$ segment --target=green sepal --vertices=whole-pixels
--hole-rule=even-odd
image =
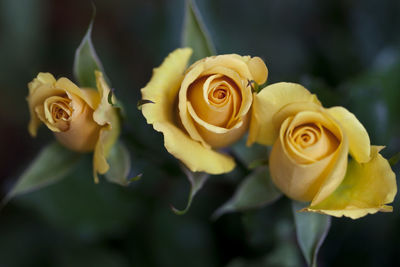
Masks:
[[[96,88],[96,80],[94,72],[97,70],[101,71],[105,78],[106,76],[102,64],[95,50],[91,39],[92,29],[96,14],[96,9],[93,4],[93,10],[92,17],[89,24],[88,28],[80,44],[75,53],[74,63],[73,68],[74,75],[79,84],[79,86],[83,87]],[[106,79],[107,83],[110,85],[109,81]]]
[[[190,60],[190,64],[198,60],[206,57],[211,56],[216,54],[216,50],[209,33],[206,27],[199,10],[194,0],[185,0],[185,14],[182,33],[182,42],[181,40],[182,47],[191,47],[193,50],[193,54]]]
[[[216,219],[226,213],[240,211],[262,207],[271,203],[275,201],[280,198],[282,194],[275,186],[272,181],[270,177],[269,171],[267,166],[263,166],[257,168],[240,183],[233,197],[216,210],[211,218]]]
[[[292,203],[292,208],[296,230],[296,234],[297,240],[303,255],[309,267],[317,267],[317,257],[319,250],[325,239],[329,231],[331,223],[331,217],[329,216],[316,213],[310,213],[300,212],[298,211],[305,207],[307,203],[302,203],[294,201]]]
[[[136,181],[140,179],[142,175],[140,174],[132,178],[128,178],[131,170],[131,160],[130,155],[126,147],[118,140],[111,149],[107,159],[110,167],[107,173],[105,174],[105,178],[110,182],[118,184],[124,186],[128,186],[131,182]]]
[[[186,207],[182,210],[180,210],[176,208],[172,205],[170,205],[172,211],[177,215],[183,215],[188,211],[190,207],[194,197],[197,193],[203,186],[208,179],[209,178],[209,174],[202,172],[193,172],[189,170],[186,166],[182,165],[181,164],[182,169],[190,183],[190,187],[191,186]]]

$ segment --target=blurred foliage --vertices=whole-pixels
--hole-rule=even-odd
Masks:
[[[189,212],[183,216],[176,216],[169,208],[169,204],[180,207],[184,206],[189,190],[187,181],[176,160],[164,150],[162,136],[147,125],[136,106],[142,88],[150,78],[152,71],[170,51],[180,46],[184,4],[182,0],[117,1],[96,0],[97,16],[93,30],[93,42],[115,90],[116,96],[124,102],[126,117],[122,138],[131,155],[132,174],[143,173],[142,179],[125,188],[102,181],[97,186],[93,182],[90,169],[91,159],[85,156],[76,170],[60,183],[14,199],[0,212],[0,266],[193,266],[306,266],[296,242],[290,201],[283,198],[267,208],[240,213],[227,214],[214,221],[209,220],[212,213],[233,195],[235,188],[250,171],[247,167],[251,162],[242,162],[232,174],[211,177],[196,197]],[[264,58],[270,71],[268,83],[283,81],[299,82],[318,95],[325,106],[343,105],[356,115],[370,133],[372,144],[388,145],[383,154],[388,158],[400,151],[400,37],[400,2],[396,0],[319,1],[315,0],[294,1],[264,0],[245,1],[235,0],[196,0],[218,52],[256,55]],[[1,127],[0,194],[4,195],[40,149],[53,138],[42,126],[37,138],[32,140],[27,131],[29,116],[26,103],[27,83],[40,71],[49,71],[57,75],[72,78],[73,55],[85,32],[91,16],[90,1],[42,0],[0,0],[0,7],[0,89],[0,123]],[[400,230],[399,201],[397,196],[393,213],[371,215],[355,221],[343,218],[333,219],[331,229],[320,251],[319,266],[395,266],[399,261]],[[393,167],[398,176],[400,168],[398,164]]]

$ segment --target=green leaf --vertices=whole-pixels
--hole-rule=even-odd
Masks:
[[[188,201],[186,206],[183,210],[179,210],[175,208],[175,207],[171,205],[171,208],[174,213],[178,215],[184,215],[189,209],[191,205],[193,198],[202,187],[209,177],[209,174],[201,172],[193,172],[189,170],[186,166],[182,165],[182,169],[183,171],[186,175],[190,183],[191,188],[189,194]]]
[[[2,202],[3,207],[12,197],[40,189],[41,188],[59,181],[67,175],[77,164],[80,158],[80,154],[69,150],[65,148],[55,141],[54,143],[47,145],[39,154],[24,173],[21,176],[10,192],[5,197]]]
[[[96,81],[94,71],[97,70],[101,71],[105,75],[103,67],[99,58],[97,55],[92,42],[91,37],[93,25],[96,13],[95,7],[93,5],[93,12],[91,20],[88,29],[75,53],[75,56],[73,69],[75,78],[79,83],[79,85],[85,87],[96,88]]]
[[[131,179],[128,177],[130,172],[131,166],[131,161],[129,153],[125,146],[121,142],[117,141],[112,148],[107,158],[110,168],[105,175],[106,179],[110,182],[118,184],[124,186],[128,186],[131,182],[139,179],[142,175],[139,175]]]
[[[270,203],[278,199],[282,195],[280,191],[275,187],[269,175],[268,166],[262,166],[253,171],[250,175],[246,177],[243,181],[238,187],[233,197],[220,207],[215,212],[212,217],[216,219],[225,213],[239,211],[261,207]]]
[[[304,203],[293,201],[292,204],[292,209],[295,223],[297,240],[301,250],[305,258],[308,265],[313,267],[317,267],[317,255],[320,247],[325,239],[330,227],[331,223],[331,217],[329,216],[315,213],[311,213],[299,212],[298,211],[305,207]]]
[[[191,47],[193,50],[193,54],[190,63],[192,63],[202,58],[214,55],[216,54],[216,50],[211,39],[207,29],[204,23],[198,8],[196,5],[194,0],[185,0],[185,16],[183,25],[182,38],[182,47]]]

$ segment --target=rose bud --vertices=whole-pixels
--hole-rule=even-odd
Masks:
[[[39,73],[35,79],[28,84],[29,92],[27,99],[31,117],[28,127],[29,132],[34,138],[37,134],[37,130],[41,123],[44,123],[54,134],[57,140],[67,148],[79,152],[85,152],[94,151],[94,177],[97,182],[97,173],[103,174],[107,171],[109,167],[106,161],[106,157],[110,149],[117,139],[119,132],[119,121],[115,110],[108,102],[107,98],[110,90],[103,77],[101,72],[95,71],[96,76],[97,90],[89,88],[80,88],[68,79],[63,77],[57,80],[49,73]]]

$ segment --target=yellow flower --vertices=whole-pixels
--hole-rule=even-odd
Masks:
[[[248,84],[250,79],[260,84],[266,81],[268,73],[267,67],[259,57],[240,56],[235,54],[208,57],[198,61],[186,69],[192,50],[188,48],[174,50],[164,61],[160,67],[154,70],[153,76],[150,81],[142,91],[142,99],[155,102],[143,105],[142,111],[149,124],[153,124],[154,129],[163,133],[165,146],[170,153],[180,160],[192,171],[201,171],[213,174],[225,173],[231,171],[235,164],[232,158],[217,151],[217,148],[226,147],[239,139],[247,130],[250,117],[250,110],[253,98],[251,88]]]
[[[41,123],[44,123],[54,134],[57,140],[66,147],[77,152],[83,152],[94,151],[93,169],[95,181],[98,182],[97,173],[103,174],[107,172],[109,168],[106,160],[106,156],[118,137],[119,131],[119,120],[114,108],[109,104],[107,99],[110,89],[105,81],[101,72],[95,71],[97,90],[89,88],[80,88],[66,78],[55,79],[53,75],[49,73],[39,73],[35,79],[28,84],[29,90],[29,94],[27,98],[31,117],[28,127],[29,132],[34,138],[37,134],[37,130]]]
[[[253,116],[248,139],[248,145],[256,142],[266,145],[273,145],[269,160],[271,177],[273,181],[280,190],[289,197],[296,200],[311,202],[303,211],[317,212],[339,217],[343,215],[354,219],[380,211],[392,211],[392,207],[385,205],[392,202],[397,191],[395,176],[387,160],[379,154],[381,147],[371,146],[368,134],[363,126],[352,113],[342,107],[323,108],[317,98],[301,85],[289,83],[277,83],[266,87],[254,97]],[[348,156],[349,152],[352,158],[348,164]]]

